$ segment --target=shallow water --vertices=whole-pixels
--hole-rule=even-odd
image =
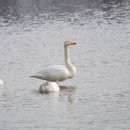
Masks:
[[[77,130],[81,129],[86,130],[130,130],[130,0],[93,0],[89,1],[81,0],[71,0],[71,2],[66,0],[40,0],[36,1],[30,0],[18,0],[14,2],[13,0],[1,0],[0,5],[0,78],[4,80],[4,86],[0,86],[0,130],[25,130],[60,129]],[[70,48],[71,58],[77,69],[77,75],[73,79],[60,83],[63,86],[67,86],[59,92],[44,94],[40,94],[38,90],[43,81],[30,78],[29,76],[44,68],[44,66],[55,64],[64,64],[63,51],[63,42],[66,40],[71,40],[75,41],[79,44]],[[69,92],[67,88],[68,86],[72,86]]]

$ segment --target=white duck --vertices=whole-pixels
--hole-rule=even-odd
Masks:
[[[2,79],[0,79],[0,85],[3,85],[4,83]]]
[[[50,92],[59,91],[60,89],[59,85],[55,82],[46,82],[44,83],[40,86],[39,90],[41,93],[44,92]]]

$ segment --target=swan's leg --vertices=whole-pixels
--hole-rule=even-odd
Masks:
[[[59,84],[57,80],[56,82],[59,87],[61,86]]]

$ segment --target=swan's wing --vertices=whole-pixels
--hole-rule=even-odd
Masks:
[[[69,72],[67,68],[65,66],[61,65],[52,65],[54,66],[49,66],[45,68],[43,68],[45,69],[41,71],[35,76],[31,76],[33,77],[46,80],[51,81],[62,81],[69,78]]]

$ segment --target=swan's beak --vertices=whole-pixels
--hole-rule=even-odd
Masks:
[[[75,45],[78,44],[72,41],[70,41],[69,45]]]
[[[74,45],[78,44],[74,42],[73,45]]]

